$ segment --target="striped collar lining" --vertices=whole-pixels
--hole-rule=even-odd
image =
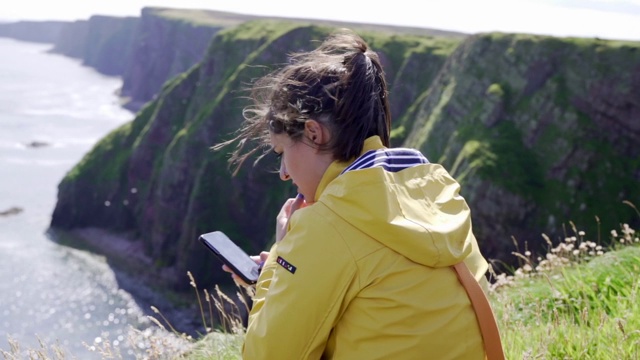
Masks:
[[[385,149],[371,150],[362,155],[353,163],[343,170],[340,174],[343,174],[349,171],[358,170],[376,167],[382,167],[384,170],[392,172],[398,172],[402,170],[422,164],[426,164],[430,162],[417,150],[406,148],[387,148]]]

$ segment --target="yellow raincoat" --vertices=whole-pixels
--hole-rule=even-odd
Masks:
[[[463,260],[477,279],[486,286],[487,263],[480,253],[471,228],[470,212],[465,200],[458,194],[460,186],[439,164],[421,164],[394,172],[379,166],[341,173],[349,164],[334,161],[326,171],[317,190],[315,203],[299,210],[291,217],[288,233],[278,245],[274,246],[258,280],[243,350],[244,359],[485,359],[480,331],[468,297],[451,266]],[[366,140],[363,152],[384,148],[378,136]]]

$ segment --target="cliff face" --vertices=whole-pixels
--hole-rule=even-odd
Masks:
[[[132,17],[114,17],[97,15],[92,17],[87,21],[81,20],[66,24],[62,29],[53,47],[50,51],[67,56],[81,59],[84,65],[91,67],[104,74],[114,76],[122,75],[129,65],[132,40],[138,23],[138,18]]]
[[[87,35],[89,31],[89,22],[85,20],[78,20],[73,22],[68,23],[63,26],[58,37],[55,40],[54,45],[50,51],[56,53],[75,58],[83,59],[87,44]]]
[[[590,239],[598,239],[598,217],[602,239],[607,239],[609,230],[618,228],[618,222],[638,222],[637,215],[621,201],[629,200],[637,204],[640,199],[640,78],[640,44],[580,39],[564,39],[518,35],[487,34],[469,38],[451,55],[417,111],[414,124],[405,145],[419,148],[433,161],[443,163],[462,182],[462,193],[470,203],[476,233],[488,255],[496,256],[514,251],[510,236],[535,248],[542,243],[541,232],[556,237],[563,236],[563,223],[568,235],[574,235],[568,221],[585,230]]]
[[[49,40],[54,43],[53,52],[81,59],[84,65],[89,66],[106,75],[122,76],[123,80],[121,95],[125,98],[126,106],[133,110],[138,110],[160,92],[164,83],[201,61],[213,35],[221,29],[239,24],[255,17],[214,11],[159,8],[144,8],[140,17],[128,17],[124,18],[96,15],[86,21],[82,20],[64,24],[59,32],[59,36],[51,36]]]
[[[189,269],[204,283],[227,282],[228,277],[214,270],[216,261],[197,240],[198,234],[221,229],[251,253],[264,249],[273,237],[274,217],[285,199],[295,193],[272,172],[278,164],[268,156],[257,167],[245,166],[234,179],[228,170],[226,151],[212,152],[210,146],[227,138],[242,122],[242,108],[249,104],[240,91],[253,79],[266,73],[264,67],[254,65],[280,64],[287,61],[287,52],[313,47],[313,40],[322,40],[332,29],[290,23],[252,22],[219,33],[215,36],[203,61],[166,84],[158,97],[143,108],[134,120],[103,139],[65,178],[59,186],[58,202],[52,218],[52,227],[68,229],[87,227],[97,227],[132,233],[143,243],[146,253],[154,259],[158,268],[148,270],[175,274],[164,279],[175,288],[185,287],[184,274]],[[364,35],[381,54],[393,92],[410,104],[411,93],[424,93],[446,58],[450,43],[415,37],[397,38],[389,35],[369,33]],[[430,71],[420,72],[413,62],[424,56],[431,56],[435,61],[425,65]],[[399,118],[407,112],[406,108],[395,106],[393,112]]]
[[[19,22],[5,23],[0,23],[0,37],[5,37],[12,38],[23,41],[46,43],[51,43],[55,42],[61,32],[62,28],[68,23],[63,21],[17,21]]]
[[[175,10],[159,8],[144,8],[142,12],[139,26],[134,36],[132,45],[130,65],[123,74],[123,84],[121,95],[129,99],[128,108],[137,109],[158,94],[164,82],[185,71],[202,60],[206,49],[214,34],[226,27],[240,23],[246,20],[222,13],[201,11]]]
[[[86,34],[85,50],[83,55],[84,65],[92,67],[103,74],[116,76],[124,74],[128,68],[129,64],[133,37],[138,23],[138,18],[130,17],[121,18],[104,16],[92,16],[89,20],[87,35]]]

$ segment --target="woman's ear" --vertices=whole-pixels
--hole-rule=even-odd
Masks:
[[[321,124],[315,120],[311,119],[306,121],[304,131],[306,138],[310,140],[314,145],[319,146],[325,145],[329,142],[330,136],[328,129]]]

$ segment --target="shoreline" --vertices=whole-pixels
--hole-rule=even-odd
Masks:
[[[83,250],[104,256],[109,266],[114,272],[119,287],[130,294],[146,316],[155,317],[168,331],[172,326],[179,332],[195,337],[205,332],[197,298],[194,292],[176,292],[163,285],[168,277],[175,278],[177,275],[174,268],[156,269],[151,258],[144,254],[142,241],[133,238],[126,234],[116,234],[97,228],[85,228],[69,230],[51,229],[47,229],[47,236],[53,241],[61,245]],[[183,281],[190,281],[186,273]],[[163,319],[169,320],[170,327]],[[152,307],[158,310],[159,314],[154,311]]]

